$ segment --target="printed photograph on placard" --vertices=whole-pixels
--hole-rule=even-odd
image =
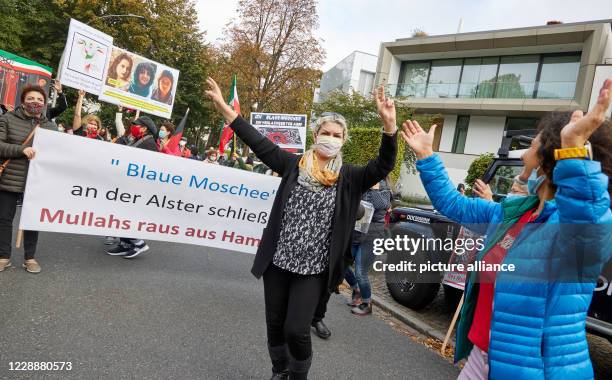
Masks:
[[[157,69],[157,65],[148,60],[142,59],[141,57],[137,57],[134,62],[135,65],[132,71],[132,76],[129,88],[130,93],[141,96],[145,98],[150,98],[154,82]]]
[[[106,85],[125,91],[129,90],[133,66],[134,68],[134,60],[132,55],[119,49],[113,48],[111,55],[111,63],[109,67],[106,81]]]

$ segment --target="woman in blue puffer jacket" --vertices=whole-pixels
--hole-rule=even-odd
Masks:
[[[596,106],[586,116],[580,111],[548,114],[540,122],[537,136],[522,157],[526,167],[536,168],[528,184],[530,195],[505,200],[501,204],[460,195],[451,182],[440,158],[433,153],[432,147],[435,125],[426,134],[416,122],[408,121],[403,125],[402,137],[416,153],[418,170],[425,188],[433,204],[439,212],[471,229],[486,231],[485,246],[476,259],[489,264],[514,264],[515,271],[485,272],[471,272],[466,284],[464,301],[457,330],[455,362],[470,355],[459,379],[593,379],[593,374],[585,332],[586,315],[598,275],[612,254],[612,214],[610,210],[609,177],[612,173],[612,124],[604,119],[612,97],[612,79],[607,79],[602,87]]]

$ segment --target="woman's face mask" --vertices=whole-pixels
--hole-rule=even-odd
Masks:
[[[314,144],[313,149],[323,156],[326,157],[335,157],[340,151],[343,145],[343,141],[341,138],[325,135],[318,135]]]
[[[528,185],[528,193],[531,195],[537,195],[537,192],[546,179],[546,175],[544,174],[543,174],[539,176],[537,174],[537,170],[533,170],[528,180],[527,187]]]
[[[31,115],[35,115],[37,116],[41,114],[44,107],[44,104],[37,101],[27,101],[25,102],[24,103],[24,108],[27,113]]]
[[[159,133],[159,138],[162,139],[166,138],[168,136],[168,132],[164,130],[160,130]]]

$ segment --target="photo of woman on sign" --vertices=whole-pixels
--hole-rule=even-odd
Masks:
[[[107,85],[127,91],[129,87],[130,81],[130,75],[132,70],[133,64],[133,60],[131,56],[124,52],[120,52],[113,60],[108,72]]]
[[[166,69],[167,70],[163,70],[157,81],[157,86],[153,92],[151,99],[159,102],[171,105],[173,100],[172,90],[174,83],[174,77],[171,71]]]
[[[142,62],[137,65],[133,75],[133,78],[129,88],[129,92],[143,97],[148,97],[150,94],[150,89],[154,81],[156,70],[156,65],[149,62]]]

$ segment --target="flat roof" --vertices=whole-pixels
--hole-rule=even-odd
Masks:
[[[612,24],[612,19],[605,19],[601,20],[586,21],[570,23],[565,23],[549,25],[540,25],[525,27],[516,28],[500,29],[477,31],[470,32],[456,33],[437,35],[432,35],[416,37],[411,37],[399,38],[395,40],[395,42],[402,41],[419,39],[423,40],[427,40],[429,38],[436,37],[462,36],[466,35],[487,33],[516,31],[538,29],[551,28],[582,25],[593,24]]]

